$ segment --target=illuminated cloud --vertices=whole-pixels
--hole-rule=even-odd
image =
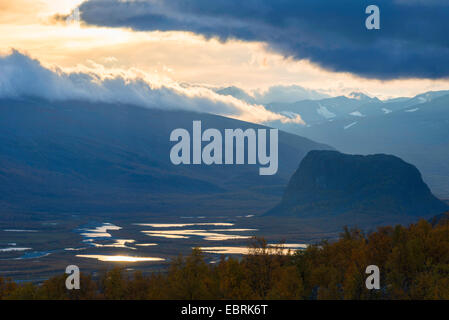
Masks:
[[[260,123],[274,121],[302,123],[301,117],[292,119],[267,110],[263,106],[250,104],[230,96],[220,95],[209,89],[197,86],[182,86],[175,82],[159,83],[150,83],[143,72],[128,72],[124,70],[107,74],[103,69],[100,75],[90,70],[68,73],[59,69],[51,70],[42,66],[39,62],[17,51],[13,51],[11,54],[0,57],[0,98],[39,97],[50,100],[56,100],[79,99],[93,101],[134,104],[142,107],[168,109],[178,109],[217,114],[251,122]]]

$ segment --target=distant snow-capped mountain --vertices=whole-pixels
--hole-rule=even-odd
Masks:
[[[298,125],[277,123],[271,124],[293,133],[298,134],[323,143],[327,143],[344,152],[362,154],[385,153],[396,155],[417,166],[434,193],[443,198],[449,198],[449,91],[423,93],[412,98],[405,98],[383,101],[379,100],[366,103],[355,103],[354,99],[342,97],[311,102],[300,102],[288,109],[301,115],[307,125]],[[330,112],[323,114],[323,109]],[[334,116],[328,117],[331,112]]]
[[[383,100],[358,92],[353,92],[346,96],[340,96],[315,100],[310,99],[298,101],[292,103],[276,102],[265,104],[266,109],[294,118],[300,116],[305,124],[293,123],[272,122],[268,125],[324,143],[331,145],[344,152],[361,154],[386,153],[396,155],[417,166],[422,173],[425,180],[437,195],[449,199],[449,90],[447,91],[429,91],[410,98],[405,97]],[[237,98],[242,94],[228,89],[227,94],[233,95]]]

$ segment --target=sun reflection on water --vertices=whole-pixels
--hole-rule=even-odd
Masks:
[[[198,236],[202,237],[206,240],[211,241],[230,240],[235,239],[248,239],[252,237],[250,236],[234,235],[230,235],[210,232],[206,230],[160,230],[156,231],[141,231],[149,236],[157,237],[172,238],[189,238],[189,236]]]
[[[97,260],[105,262],[139,262],[158,261],[164,261],[166,260],[162,258],[150,257],[138,257],[134,256],[112,255],[76,255],[76,257],[85,258],[97,259]]]
[[[235,224],[233,223],[197,223],[177,224],[164,224],[160,223],[150,224],[143,223],[139,223],[135,225],[144,226],[146,226],[156,228],[177,228],[195,226],[232,226]]]

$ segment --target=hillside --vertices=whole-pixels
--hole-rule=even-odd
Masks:
[[[191,131],[193,120],[202,120],[203,128],[262,128],[262,126],[213,115],[181,111],[169,111],[150,109],[129,105],[98,103],[79,101],[52,102],[39,99],[23,99],[19,100],[0,100],[0,195],[0,208],[5,214],[18,212],[27,213],[83,213],[88,214],[141,212],[163,214],[210,214],[228,212],[250,214],[263,210],[281,195],[282,189],[295,169],[297,163],[312,149],[325,149],[329,147],[295,135],[279,132],[279,172],[272,176],[259,176],[258,165],[209,166],[203,165],[175,166],[170,161],[170,149],[173,144],[169,139],[171,131],[176,128],[185,128]]]

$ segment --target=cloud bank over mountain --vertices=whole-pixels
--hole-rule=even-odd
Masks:
[[[374,3],[380,7],[381,15],[381,30],[369,30],[365,29],[366,7],[372,3],[368,1],[340,0],[250,0],[246,1],[228,0],[203,0],[185,1],[181,0],[159,1],[88,0],[80,6],[81,17],[88,24],[113,27],[129,27],[135,30],[188,31],[208,37],[216,37],[224,41],[230,39],[265,42],[272,49],[294,59],[307,59],[329,70],[347,72],[369,78],[384,79],[411,78],[447,78],[449,74],[449,41],[446,33],[449,28],[449,2],[441,0],[426,1],[378,0]]]
[[[326,98],[330,97],[327,95],[313,90],[309,90],[297,85],[283,86],[279,85],[277,86],[273,86],[269,88],[265,91],[255,91],[254,95],[256,99],[259,103],[266,104],[274,102],[287,103],[291,103],[302,100],[317,100]]]
[[[133,104],[144,107],[169,110],[175,109],[216,114],[250,122],[261,123],[276,120],[287,122],[302,123],[301,117],[291,119],[279,114],[272,112],[257,104],[250,104],[230,96],[220,95],[209,89],[201,87],[182,86],[174,82],[164,83],[151,83],[142,77],[128,77],[125,72],[116,74],[101,75],[94,72],[75,72],[69,73],[59,69],[49,69],[41,65],[39,61],[33,59],[17,51],[14,51],[8,55],[0,56],[0,98],[38,97],[54,101],[76,99],[87,100],[95,102],[104,102]]]
[[[222,95],[228,95],[251,104],[259,104],[266,105],[273,102],[282,103],[291,103],[303,100],[318,100],[330,97],[323,93],[313,90],[307,89],[297,85],[278,85],[270,87],[265,90],[258,89],[247,91],[243,89],[233,86],[215,89],[214,91]]]

